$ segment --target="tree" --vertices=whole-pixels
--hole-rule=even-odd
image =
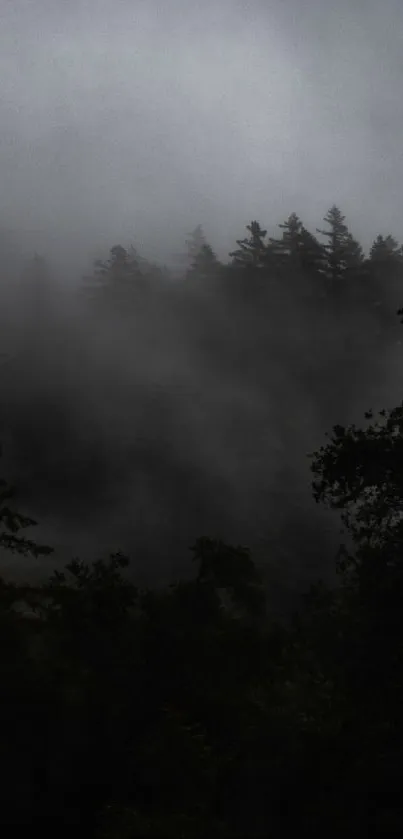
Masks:
[[[323,221],[331,228],[326,230],[317,229],[317,232],[326,237],[328,241],[324,246],[324,250],[327,258],[327,274],[329,279],[332,283],[334,288],[338,288],[340,282],[347,274],[360,267],[363,261],[363,253],[360,245],[353,237],[345,223],[345,218],[337,206],[333,205],[329,210]]]
[[[133,281],[139,274],[139,262],[137,253],[133,247],[130,253],[120,245],[115,245],[110,250],[110,258],[105,262],[97,261],[96,266],[96,272],[99,277],[103,277],[111,283],[122,285],[132,285]]]
[[[319,275],[324,273],[325,254],[323,247],[313,235],[307,229],[299,218],[296,213],[292,213],[284,223],[278,226],[284,231],[281,239],[270,238],[269,251],[273,256],[276,268],[287,272],[294,271],[301,271],[306,274],[313,275]]]
[[[233,259],[233,263],[238,266],[249,267],[255,269],[261,268],[266,265],[267,255],[267,247],[264,241],[268,232],[262,229],[258,221],[253,221],[247,226],[247,230],[251,233],[249,237],[242,240],[237,240],[238,249],[229,254]]]
[[[284,231],[281,239],[269,238],[270,246],[275,254],[280,257],[290,257],[298,255],[301,247],[301,237],[303,226],[301,221],[296,213],[292,213],[284,223],[277,225]]]
[[[403,259],[402,246],[390,235],[384,236],[379,234],[372,244],[369,256],[370,262],[383,265],[387,263],[397,263],[402,264]]]
[[[403,249],[391,235],[383,236],[378,234],[371,247],[369,257],[366,263],[367,280],[366,287],[368,301],[376,310],[379,320],[385,331],[387,330],[389,336],[393,336],[394,332],[391,328],[395,321],[396,309],[402,299],[403,277]]]
[[[313,455],[314,493],[316,499],[341,512],[348,542],[340,546],[338,565],[344,591],[344,604],[350,627],[350,649],[346,667],[349,671],[354,704],[364,704],[372,718],[374,730],[384,726],[389,714],[395,715],[403,700],[403,692],[399,672],[403,666],[402,644],[403,626],[401,605],[403,593],[403,403],[391,411],[382,410],[374,423],[372,411],[366,413],[367,426],[363,428],[335,426],[329,443]]]
[[[139,291],[144,290],[144,280],[140,268],[138,254],[132,246],[130,253],[121,245],[115,245],[110,250],[110,256],[108,260],[95,260],[93,277],[85,278],[84,290],[87,296],[99,301],[103,304],[123,312],[128,309],[129,313],[138,300]]]
[[[204,245],[206,245],[206,239],[202,225],[198,224],[188,235],[188,238],[185,239],[185,244],[186,248],[185,252],[175,254],[174,257],[178,270],[183,278],[184,275],[187,276],[191,270],[193,265]]]
[[[142,256],[132,244],[128,251],[128,259],[133,265],[137,265],[139,272],[139,274],[144,281],[144,286],[151,287],[156,284],[160,283],[164,279],[169,278],[169,272],[166,266],[161,265]]]
[[[300,236],[300,259],[303,270],[315,273],[319,275],[325,275],[325,256],[323,246],[311,232],[302,225]]]
[[[403,403],[391,410],[381,410],[375,420],[372,411],[366,412],[363,426],[335,426],[328,443],[312,456],[313,486],[315,499],[340,512],[345,529],[346,543],[341,546],[338,561],[341,586],[329,605],[321,630],[317,623],[316,649],[320,630],[323,637],[332,638],[333,659],[337,667],[333,678],[343,686],[344,720],[339,739],[343,744],[349,787],[356,791],[349,806],[357,812],[357,825],[366,806],[364,802],[370,800],[379,821],[379,830],[385,835],[398,835],[402,829],[402,814],[398,784],[403,746],[403,688],[401,674],[403,670],[403,622],[402,611],[403,589]]]
[[[205,243],[195,255],[190,268],[187,274],[187,279],[194,279],[204,281],[217,277],[221,265],[212,248],[209,244]]]
[[[328,503],[332,508],[343,510],[342,519],[356,547],[356,554],[347,556],[349,566],[360,579],[372,574],[379,583],[379,575],[384,578],[393,573],[391,569],[400,569],[403,552],[403,404],[390,411],[382,410],[379,415],[380,419],[364,428],[359,428],[354,424],[348,427],[335,426],[329,443],[321,448],[313,457],[312,469],[315,476],[313,487],[316,500]],[[372,412],[368,411],[365,416],[368,421],[373,418]]]
[[[43,555],[48,555],[54,551],[49,546],[39,545],[33,541],[24,537],[17,535],[20,530],[31,527],[36,526],[37,522],[26,516],[21,514],[8,506],[7,502],[15,496],[15,489],[9,485],[5,479],[0,479],[0,529],[0,546],[14,553],[36,557]]]

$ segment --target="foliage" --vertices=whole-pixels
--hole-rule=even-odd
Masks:
[[[187,276],[190,278],[195,278],[205,282],[206,281],[217,274],[220,264],[211,246],[207,242],[201,246],[199,251],[195,253]]]
[[[0,526],[2,529],[0,533],[0,546],[14,553],[29,555],[35,557],[42,555],[48,555],[54,551],[51,547],[36,544],[34,541],[18,535],[19,531],[23,529],[35,526],[37,522],[7,506],[7,502],[15,496],[15,489],[9,486],[6,480],[0,478]]]
[[[325,501],[335,508],[343,510],[343,519],[355,543],[362,552],[374,551],[388,557],[388,565],[397,562],[401,551],[403,531],[402,522],[403,500],[403,404],[390,411],[380,411],[379,420],[368,424],[366,428],[335,426],[329,444],[321,448],[313,462],[313,470],[316,477],[313,486],[316,500]],[[368,422],[374,417],[370,410],[366,415]]]
[[[105,261],[98,259],[94,261],[94,272],[92,276],[85,278],[84,292],[89,299],[99,304],[109,312],[114,311],[121,315],[141,300],[146,286],[142,271],[140,257],[132,246],[129,252],[122,245],[115,245],[110,250],[109,259]]]
[[[318,232],[327,238],[327,242],[324,247],[327,257],[327,269],[329,278],[332,282],[337,284],[344,276],[345,272],[352,269],[357,269],[361,264],[363,260],[363,253],[359,244],[353,237],[345,223],[345,217],[337,206],[333,205],[329,210],[324,219],[329,228],[328,230],[317,229]]]
[[[244,266],[256,269],[264,267],[266,263],[267,246],[264,241],[267,235],[267,231],[262,229],[258,221],[254,220],[246,227],[251,235],[247,238],[237,240],[238,249],[230,253],[234,264],[238,266]]]
[[[2,773],[1,826],[25,826],[53,836],[79,828],[88,839],[145,836],[275,837],[302,831],[313,837],[366,835],[375,827],[381,835],[402,833],[399,780],[403,748],[402,691],[403,405],[382,413],[376,422],[369,411],[366,427],[336,425],[325,446],[312,456],[314,498],[341,513],[346,541],[338,555],[339,585],[329,588],[320,582],[311,588],[295,615],[281,623],[273,619],[265,586],[248,548],[203,536],[192,547],[194,575],[163,589],[139,589],[129,577],[127,557],[117,554],[89,565],[76,558],[39,586],[0,582],[0,696],[3,719],[0,764]],[[400,276],[400,246],[389,237],[377,239],[361,274],[363,256],[337,206],[326,216],[328,245],[322,246],[294,213],[281,226],[283,237],[266,245],[267,233],[256,220],[248,226],[249,238],[238,240],[232,263],[223,270],[199,226],[189,242],[193,280],[216,283],[222,291],[229,326],[203,311],[204,341],[215,348],[212,358],[219,371],[236,368],[248,383],[252,374],[266,390],[268,362],[284,342],[284,332],[276,327],[280,312],[287,315],[289,357],[298,361],[298,375],[332,390],[343,361],[355,382],[360,360],[340,347],[350,336],[339,311],[351,314],[351,300],[360,300],[350,322],[355,336],[355,313],[371,310],[383,283]],[[133,313],[152,274],[136,252],[116,245],[94,271],[106,311]],[[52,550],[17,535],[35,522],[7,507],[13,492],[0,482],[0,544],[11,551],[39,556]],[[303,314],[322,342],[305,360],[300,346],[303,321],[295,317],[296,284],[313,289]],[[236,299],[237,280],[251,288],[250,309]],[[341,307],[335,317],[330,282],[340,280]],[[361,291],[357,298],[347,292],[347,283]],[[381,345],[374,340],[374,358]]]
[[[401,262],[402,258],[402,248],[395,239],[395,238],[390,235],[385,236],[381,235],[378,235],[372,244],[369,256],[371,262],[384,264],[387,261],[394,261]]]
[[[333,591],[319,584],[311,589],[303,607],[288,626],[275,623],[268,615],[260,576],[246,548],[202,537],[192,548],[196,577],[163,590],[139,590],[123,575],[129,561],[119,553],[89,566],[77,559],[37,588],[1,583],[0,612],[3,717],[17,722],[7,727],[0,752],[3,775],[3,823],[49,830],[78,828],[96,839],[130,836],[238,837],[272,835],[303,829],[316,836],[367,831],[372,818],[366,804],[369,793],[377,809],[376,822],[381,832],[400,824],[395,777],[401,736],[390,737],[402,694],[396,666],[400,649],[392,634],[403,628],[397,620],[383,625],[374,613],[372,590],[347,574],[344,585]],[[335,428],[331,442],[314,456],[315,497],[343,510],[362,564],[368,561],[367,547],[370,543],[379,558],[389,557],[399,535],[402,486],[399,472],[402,410],[396,409],[365,430]],[[42,618],[34,623],[13,610],[13,604],[23,597]],[[383,591],[390,617],[393,603],[390,588],[378,585],[377,592]],[[384,562],[380,579],[386,579],[390,565]],[[2,521],[14,526],[6,508]],[[15,788],[25,807],[17,807]]]
[[[321,270],[325,259],[324,248],[313,235],[307,229],[299,218],[296,213],[292,213],[285,222],[278,226],[284,231],[281,239],[270,238],[270,251],[279,259],[286,260],[285,265],[289,265],[291,258],[296,265],[304,270]]]

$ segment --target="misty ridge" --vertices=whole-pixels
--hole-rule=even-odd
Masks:
[[[59,563],[74,555],[92,559],[118,549],[130,556],[135,577],[157,584],[187,573],[189,549],[200,535],[249,546],[275,597],[304,589],[308,580],[329,574],[340,539],[338,521],[314,504],[308,454],[324,442],[324,435],[336,422],[351,423],[368,408],[395,403],[398,383],[396,373],[401,362],[400,326],[396,311],[402,303],[403,250],[390,235],[378,235],[367,256],[352,234],[340,209],[333,205],[317,231],[309,232],[295,212],[279,226],[277,237],[269,237],[259,222],[252,220],[225,262],[218,259],[200,225],[184,240],[180,264],[170,268],[142,255],[140,247],[112,242],[104,257],[66,279],[43,256],[24,261],[3,234],[1,245],[1,410],[2,472],[18,490],[19,506],[39,521],[38,536],[54,546]],[[47,574],[50,560],[32,563],[2,555],[6,574]]]
[[[320,839],[402,836],[403,680],[403,248],[401,171],[402,1],[349,0],[184,2],[15,0],[2,4],[0,16],[0,663],[0,824],[6,838],[12,826],[45,837],[96,839],[282,839],[287,836]]]

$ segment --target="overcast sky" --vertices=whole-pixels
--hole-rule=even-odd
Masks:
[[[399,0],[340,0],[336,3],[325,0],[203,0],[30,0],[0,0],[0,224],[35,238],[39,248],[87,249],[132,241],[146,254],[166,257],[180,250],[187,232],[200,222],[220,256],[225,256],[253,217],[271,230],[293,210],[314,230],[333,201],[346,213],[353,233],[367,246],[376,233],[389,231],[403,241],[403,3]]]

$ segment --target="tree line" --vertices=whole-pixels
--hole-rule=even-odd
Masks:
[[[345,216],[336,205],[332,205],[323,219],[325,227],[316,229],[316,234],[310,232],[296,213],[292,213],[279,227],[282,234],[277,238],[268,237],[267,232],[257,220],[252,221],[246,227],[247,235],[236,241],[237,248],[229,253],[229,262],[221,262],[205,236],[202,225],[197,226],[186,241],[186,251],[183,255],[182,288],[224,290],[230,297],[240,293],[243,298],[256,295],[256,290],[266,286],[280,293],[289,290],[296,299],[310,299],[313,304],[325,300],[338,311],[337,307],[355,308],[362,313],[368,312],[376,318],[380,330],[391,330],[397,307],[400,303],[400,287],[403,275],[403,246],[390,234],[378,234],[374,240],[367,255],[348,227]],[[117,306],[121,310],[127,307],[129,299],[133,306],[153,291],[162,293],[163,279],[169,278],[169,270],[143,258],[133,246],[127,249],[120,245],[111,247],[109,259],[95,261],[93,273],[83,279],[82,293],[93,300],[103,300],[109,311]]]
[[[262,573],[248,548],[203,535],[190,549],[195,573],[166,587],[141,588],[128,572],[129,558],[118,553],[89,565],[76,558],[39,585],[0,581],[0,688],[3,728],[0,751],[2,775],[0,821],[3,827],[31,827],[46,835],[70,835],[73,828],[90,839],[126,839],[143,836],[238,839],[304,832],[311,836],[402,835],[403,821],[399,780],[403,750],[402,614],[403,574],[403,403],[376,416],[369,410],[359,424],[335,424],[324,445],[310,456],[314,500],[340,514],[346,537],[337,554],[338,584],[314,583],[296,610],[275,619]],[[271,343],[256,345],[260,327],[258,300],[268,304],[261,314],[262,334],[266,335],[270,300],[281,300],[282,286],[289,283],[287,330],[300,283],[309,300],[310,325],[334,323],[333,344],[346,332],[341,315],[353,308],[352,328],[357,332],[357,314],[366,306],[374,308],[374,322],[387,342],[400,300],[401,248],[391,237],[378,236],[367,259],[349,232],[339,211],[332,207],[323,246],[294,215],[281,227],[283,236],[266,244],[267,233],[254,221],[226,267],[220,264],[199,227],[188,241],[190,265],[179,287],[184,296],[199,283],[221,287],[225,307],[239,294],[240,324],[247,324],[249,291],[254,302],[248,336],[240,330],[233,341],[227,369],[237,364],[238,376],[250,349],[244,376],[250,377],[262,347],[276,349]],[[137,253],[116,245],[107,261],[98,263],[88,291],[91,301],[106,301],[101,310],[121,314],[166,294],[163,270],[141,260]],[[4,479],[0,486],[0,546],[27,557],[53,556],[51,548],[23,535],[35,522],[15,509],[12,490]],[[317,391],[325,379],[333,390],[342,352],[335,345],[333,370],[329,344],[324,364],[318,352],[306,358],[306,375]],[[214,359],[225,363],[225,341],[214,345]],[[262,387],[266,387],[267,352],[259,362]],[[332,418],[344,407],[339,390],[332,406]],[[361,360],[367,365],[375,359],[379,343],[369,359],[366,341]],[[46,275],[40,259],[36,264],[38,285]],[[351,345],[344,353],[346,365],[352,366]],[[282,323],[279,333],[284,344],[286,331]],[[44,310],[40,301],[34,318]],[[203,311],[197,298],[197,318]],[[210,327],[208,342],[216,335]]]

